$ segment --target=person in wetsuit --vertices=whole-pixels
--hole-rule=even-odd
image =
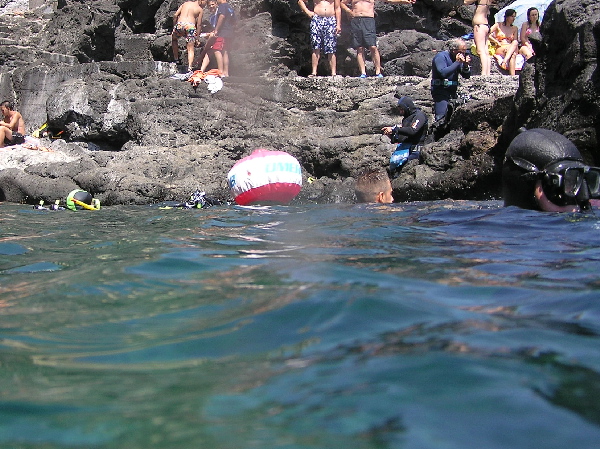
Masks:
[[[586,165],[580,153],[574,144],[559,133],[546,129],[537,128],[523,131],[513,139],[506,152],[502,172],[502,189],[505,206],[515,206],[526,209],[556,212],[575,212],[591,210],[591,199],[600,197],[600,168]]]
[[[470,56],[466,54],[467,47],[466,43],[463,39],[458,38],[448,41],[448,50],[440,52],[433,58],[432,65],[432,74],[431,91],[435,106],[435,122],[440,121],[446,117],[450,100],[457,98],[458,80],[459,74],[466,79],[470,78],[471,74],[470,61]]]
[[[393,175],[408,161],[414,159],[418,159],[420,155],[419,146],[424,140],[428,127],[428,119],[424,112],[414,104],[413,100],[407,96],[402,96],[398,99],[397,106],[397,111],[403,118],[401,124],[382,128],[383,134],[389,136],[392,143],[398,144],[390,159],[390,166],[389,171]]]

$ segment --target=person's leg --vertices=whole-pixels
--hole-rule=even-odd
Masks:
[[[336,70],[336,54],[334,53],[332,53],[327,55],[328,60],[331,71],[331,75],[333,76],[335,76],[337,75]]]
[[[4,127],[0,127],[0,148],[6,147],[5,146],[5,140],[9,140],[12,138],[12,134],[10,130],[9,129]]]
[[[208,53],[205,53],[201,64],[200,71],[204,72],[208,66],[210,62],[210,58]]]
[[[490,56],[488,52],[488,47],[487,45],[489,29],[488,25],[482,24],[475,24],[474,27],[474,39],[476,47],[481,63],[481,69],[482,75],[490,75],[491,66],[490,65]]]
[[[375,69],[375,74],[378,75],[381,73],[381,69],[380,56],[377,46],[372,46],[370,47],[371,55]]]
[[[440,99],[436,100],[434,98],[435,104],[435,121],[438,121],[444,118],[445,118],[448,108],[448,100],[444,99]]]
[[[311,57],[312,68],[311,75],[316,77],[317,73],[318,65],[320,58],[320,49],[316,48],[318,49],[313,49]]]
[[[175,31],[173,31],[172,36],[172,49],[174,61],[178,61],[179,57],[178,38],[176,35]]]
[[[188,71],[190,71],[193,69],[193,65],[195,53],[195,48],[194,41],[188,41],[186,45],[187,52],[188,66]]]
[[[366,76],[365,55],[365,51],[364,47],[358,47],[357,50],[357,61],[359,69],[361,76],[364,75]]]
[[[229,55],[228,51],[224,50],[223,53],[223,68],[224,68],[223,72],[222,77],[228,77],[229,75]]]
[[[508,61],[509,71],[510,75],[515,75],[516,71],[516,57],[518,50],[518,43],[515,39],[510,45],[507,49],[504,57],[504,61]]]
[[[217,63],[217,67],[221,74],[223,73],[223,58],[222,51],[220,50],[215,50],[214,53],[215,58]]]
[[[523,55],[526,60],[528,60],[535,54],[529,45],[525,45],[523,46],[522,46],[519,52],[522,56]]]

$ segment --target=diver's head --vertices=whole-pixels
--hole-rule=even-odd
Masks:
[[[398,99],[396,107],[399,114],[405,117],[411,114],[416,108],[415,104],[411,98],[407,96],[403,96]]]
[[[549,211],[571,211],[588,210],[590,206],[590,198],[600,198],[600,168],[585,166],[582,157],[575,145],[565,137],[553,131],[545,129],[533,129],[520,133],[510,144],[505,156],[502,175],[502,187],[505,206],[515,205],[522,208]]]

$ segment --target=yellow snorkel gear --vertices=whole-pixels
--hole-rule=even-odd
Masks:
[[[92,198],[91,194],[88,192],[80,189],[76,189],[69,193],[66,199],[66,205],[68,209],[75,211],[79,207],[88,210],[100,210],[100,200]]]

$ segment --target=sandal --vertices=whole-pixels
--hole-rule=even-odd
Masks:
[[[315,78],[318,76],[315,74],[312,74],[308,75],[308,78]]]

